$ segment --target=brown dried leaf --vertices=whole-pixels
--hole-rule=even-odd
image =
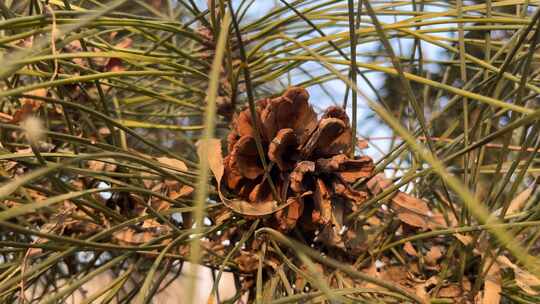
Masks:
[[[175,171],[180,171],[187,172],[188,168],[183,161],[180,160],[167,157],[159,157],[155,159],[159,162],[175,169],[176,170],[172,170],[168,168],[164,168],[166,170],[173,173],[178,173]]]
[[[471,236],[457,233],[453,235],[463,244],[466,245],[466,246],[471,244],[473,240],[473,238]]]
[[[397,215],[400,220],[405,223],[411,226],[421,228],[427,228],[428,224],[424,217],[416,213],[406,210],[399,210],[401,211],[397,211]]]
[[[415,294],[420,298],[426,303],[429,303],[430,297],[428,293],[428,289],[432,286],[438,284],[439,279],[435,276],[433,276],[429,278],[429,279],[422,283],[415,286]]]
[[[170,209],[171,205],[170,203],[164,200],[159,199],[155,199],[151,201],[151,205],[154,210],[159,211],[164,211]]]
[[[120,42],[115,45],[115,48],[122,49],[130,48],[132,46],[133,42],[133,40],[131,38],[127,37],[123,39]]]
[[[370,216],[366,221],[366,223],[373,227],[377,227],[381,225],[382,223],[382,222],[378,217]],[[398,228],[401,229],[401,228],[402,227]],[[398,231],[400,231],[399,229]]]
[[[232,209],[237,213],[249,216],[261,216],[271,214],[280,210],[288,206],[288,202],[282,205],[278,206],[276,201],[269,201],[253,204],[250,203],[243,200],[234,199],[232,200],[228,200],[228,207]]]
[[[532,193],[534,189],[535,188],[531,186],[526,189],[516,196],[511,202],[506,213],[507,214],[509,215],[515,213],[522,210]]]
[[[404,251],[408,254],[412,256],[417,256],[418,254],[416,250],[412,244],[411,242],[406,242],[403,247]]]
[[[387,281],[395,283],[402,286],[406,286],[409,280],[408,276],[409,272],[405,267],[406,266],[387,266],[389,267],[384,267],[381,271],[381,278]]]
[[[391,208],[397,213],[399,218],[404,222],[414,227],[434,229],[447,226],[443,215],[439,212],[435,211],[431,211],[426,202],[422,200],[402,192],[398,192],[392,199]]]
[[[122,65],[123,61],[121,59],[113,57],[108,60],[106,65],[105,67],[105,71],[112,72],[121,72],[126,70],[126,68]]]
[[[442,247],[440,246],[432,246],[428,252],[426,254],[424,258],[425,258],[426,264],[433,266],[437,265],[439,259],[443,256],[442,251]]]
[[[42,107],[43,101],[36,99],[24,97],[25,98],[21,98],[21,108],[15,112],[11,121],[13,123],[18,123],[24,120],[37,111]],[[41,88],[25,93],[28,95],[34,95],[40,97],[46,97],[47,93],[47,89]]]
[[[495,263],[493,264],[489,263],[485,263],[484,268],[492,264],[486,275],[484,285],[484,289],[482,295],[482,299],[481,304],[496,304],[500,303],[502,287],[501,288],[502,279],[499,266]]]
[[[81,220],[80,217],[84,217],[86,215],[81,212],[77,212],[78,214],[78,218],[73,220],[68,221],[65,223],[65,227],[64,227],[66,231],[70,231],[70,233],[94,233],[102,229],[104,227],[99,226],[91,220]]]
[[[515,280],[517,285],[528,294],[536,296],[540,294],[540,292],[537,290],[540,285],[540,279],[532,274],[524,270],[520,269],[514,269],[514,272],[516,276]],[[537,287],[534,290],[533,287]]]
[[[206,140],[200,140],[197,144],[197,152],[200,158],[207,157],[209,163],[209,167],[217,181],[218,193],[223,203],[229,208],[238,213],[251,216],[259,216],[273,213],[288,206],[288,202],[278,207],[276,201],[268,201],[256,204],[255,205],[243,200],[237,199],[227,199],[221,191],[221,184],[224,173],[224,166],[221,151],[221,143],[219,139],[208,139]]]
[[[148,219],[143,222],[141,227],[141,231],[136,231],[135,229],[127,227],[117,232],[113,233],[113,238],[118,241],[122,244],[133,245],[137,245],[149,242],[153,239],[158,237],[172,230],[168,226],[161,224],[155,219]],[[171,240],[163,241],[164,244]]]
[[[373,177],[368,180],[367,185],[368,188],[372,194],[376,195],[382,192],[387,188],[391,186],[392,184],[391,180],[387,179],[382,172]]]
[[[97,171],[113,172],[117,170],[117,166],[118,165],[114,164],[114,159],[108,158],[102,161],[96,160],[89,160],[88,163],[88,167],[90,170]]]
[[[498,256],[497,261],[505,268],[512,268],[515,276],[515,280],[517,285],[524,291],[530,295],[539,295],[540,293],[536,290],[532,287],[540,287],[540,279],[527,271],[522,269],[513,263],[505,256]]]
[[[438,229],[442,227],[448,227],[447,223],[446,222],[442,213],[435,211],[433,211],[427,214],[426,220],[428,221],[428,225],[429,229],[433,230]]]
[[[429,214],[430,210],[426,202],[424,201],[409,195],[402,192],[398,192],[392,199],[392,202],[399,207],[403,208],[409,211],[425,216]]]
[[[197,151],[199,158],[206,156],[209,164],[209,167],[219,184],[224,174],[224,166],[221,148],[221,141],[218,139],[207,139],[205,140],[201,140],[197,142]],[[202,151],[206,151],[205,153]]]
[[[437,294],[438,297],[445,298],[457,298],[461,296],[462,294],[462,290],[460,286],[456,284],[453,283],[446,286],[441,287],[441,288]]]
[[[175,190],[170,191],[169,196],[170,198],[175,200],[176,199],[188,196],[192,194],[194,190],[194,188],[190,186],[184,185],[177,191],[173,191]]]
[[[48,198],[47,195],[42,192],[39,192],[35,190],[31,189],[26,189],[27,193],[31,196],[34,201],[38,202],[46,200]]]
[[[103,65],[105,66],[103,70],[113,72],[118,72],[126,70],[126,69],[123,65],[123,60],[119,58],[115,57],[105,59]],[[120,49],[125,49],[131,47],[133,40],[130,38],[125,38],[115,45],[115,48]]]
[[[150,241],[153,237],[152,233],[147,231],[138,233],[133,229],[129,228],[125,228],[112,234],[114,235],[112,236],[122,244],[131,245],[137,245],[145,243]]]

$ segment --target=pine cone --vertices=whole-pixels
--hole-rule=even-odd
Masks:
[[[277,98],[259,100],[256,104],[256,115],[265,156],[269,163],[270,177],[277,190],[278,201],[289,204],[287,208],[277,211],[272,220],[273,226],[282,231],[287,231],[293,228],[300,222],[303,229],[309,230],[322,229],[336,246],[337,229],[342,225],[343,212],[355,210],[367,197],[367,193],[355,190],[350,185],[359,179],[370,176],[374,167],[372,159],[368,157],[356,157],[352,159],[346,155],[351,148],[351,139],[352,135],[348,116],[343,109],[336,107],[329,107],[319,119],[308,101],[309,95],[305,89],[293,86]],[[264,169],[257,150],[255,135],[258,129],[253,126],[250,110],[246,109],[238,114],[232,122],[232,130],[227,139],[229,153],[224,160],[225,170],[224,183],[229,192],[245,200],[254,206],[261,203],[274,199],[270,184],[264,174]]]

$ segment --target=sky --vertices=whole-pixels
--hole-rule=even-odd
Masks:
[[[357,113],[359,117],[357,127],[360,136],[381,137],[387,137],[392,135],[391,129],[373,120],[368,123],[362,118],[372,114],[365,102],[359,96]],[[249,11],[249,19],[255,19],[265,15],[275,7],[275,5],[284,6],[278,1],[256,1]],[[317,108],[322,109],[334,104],[324,91],[318,86],[313,86],[308,89],[311,97],[311,101],[314,102]],[[340,80],[335,80],[325,83],[325,87],[338,102],[342,104],[346,90],[346,86],[344,82]],[[442,49],[424,42],[422,42],[423,58],[428,59],[435,59],[439,60],[446,59],[447,55]],[[410,52],[413,42],[411,39],[392,39],[391,43],[395,53],[407,56]],[[381,90],[383,86],[385,78],[382,73],[375,72],[370,72],[365,75],[377,90]],[[365,43],[360,40],[357,46],[357,54],[369,53],[378,51],[378,42]],[[387,16],[381,15],[378,20],[382,23],[390,24],[407,19],[410,16]],[[375,100],[375,94],[359,76],[358,81],[359,87],[370,99]],[[326,69],[316,62],[311,62],[303,65],[303,67],[315,73],[323,73]],[[377,148],[372,146],[364,152],[376,159],[383,156]],[[389,141],[377,141],[376,143],[382,151],[388,150],[389,145]],[[433,6],[426,6],[424,10],[435,12],[444,10],[444,8]],[[438,65],[431,64],[424,67],[431,72],[438,72]],[[332,29],[333,32],[348,32],[348,26]],[[298,76],[292,79],[293,84],[305,80],[305,76]],[[349,93],[348,109],[349,117],[352,111],[351,106],[351,98]],[[398,7],[401,10],[412,10],[412,5]],[[425,29],[430,28],[443,27],[448,25],[433,25],[424,27]],[[450,38],[450,33],[435,34],[444,37]],[[366,60],[365,57],[358,56],[357,61]],[[390,66],[390,63],[380,63],[385,65]],[[326,30],[325,34],[332,34]],[[318,33],[311,36],[318,36]],[[338,68],[346,68],[342,66]]]

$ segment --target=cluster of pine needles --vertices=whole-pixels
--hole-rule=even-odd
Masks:
[[[487,1],[407,1],[365,0],[331,1],[179,0],[6,0],[0,4],[0,303],[72,303],[74,295],[105,273],[113,278],[79,303],[153,303],[170,284],[184,277],[183,293],[174,299],[193,303],[202,282],[196,280],[199,268],[186,265],[201,264],[213,274],[212,289],[204,290],[207,303],[540,303],[540,101],[540,9],[538,1],[523,0]],[[234,291],[225,295],[218,286],[226,279]]]

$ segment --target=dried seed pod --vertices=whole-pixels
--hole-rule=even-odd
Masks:
[[[309,95],[305,89],[298,87],[292,87],[276,98],[259,100],[256,104],[256,110],[253,118],[249,108],[241,112],[233,119],[228,140],[229,153],[224,160],[224,183],[229,193],[255,209],[270,201],[275,202],[277,207],[273,212],[275,226],[282,231],[287,231],[295,227],[297,221],[307,219],[313,223],[303,223],[307,226],[318,225],[324,231],[335,230],[325,226],[341,226],[341,223],[336,224],[335,210],[353,209],[367,198],[367,193],[352,189],[349,184],[363,177],[369,176],[374,168],[372,160],[368,157],[352,159],[345,155],[351,148],[350,143],[352,138],[349,120],[344,110],[338,107],[330,107],[319,120],[308,101]],[[259,135],[264,152],[264,156],[269,161],[268,174],[265,173],[256,144],[257,130],[261,131]],[[272,193],[270,179],[277,192]],[[257,121],[258,128],[254,128],[253,121]],[[306,212],[310,212],[309,216],[301,216]],[[306,204],[311,204],[310,208],[305,208]],[[333,237],[326,240],[338,239]]]

